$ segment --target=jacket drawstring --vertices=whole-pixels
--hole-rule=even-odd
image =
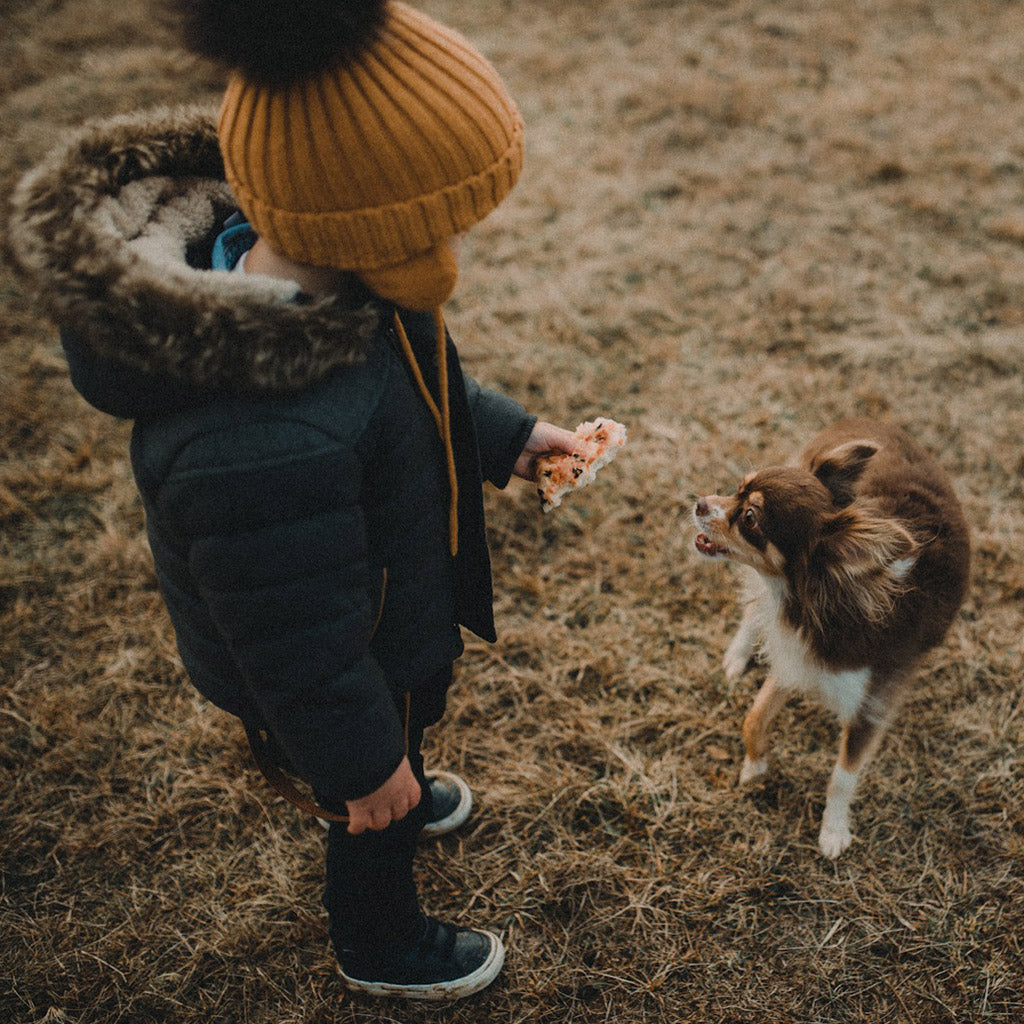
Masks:
[[[404,354],[412,372],[418,388],[433,417],[440,437],[444,445],[450,490],[449,515],[449,540],[451,555],[456,556],[458,549],[458,488],[451,432],[445,327],[442,310],[439,306],[433,312],[436,331],[436,348],[439,378],[440,408],[428,389],[397,310],[394,315],[394,326]]]

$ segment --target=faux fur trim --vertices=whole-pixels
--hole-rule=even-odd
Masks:
[[[119,117],[88,124],[23,178],[13,194],[8,235],[9,253],[45,315],[70,328],[98,355],[152,373],[165,374],[204,389],[283,391],[298,389],[363,356],[379,317],[373,303],[354,311],[332,301],[296,302],[297,286],[265,277],[191,268],[185,258],[189,247],[203,240],[236,207],[224,178],[215,125],[215,112],[204,108],[177,108]]]

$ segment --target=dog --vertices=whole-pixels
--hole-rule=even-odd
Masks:
[[[970,566],[970,541],[965,517],[948,478],[935,460],[897,425],[852,418],[833,424],[812,440],[795,465],[777,466],[747,475],[733,496],[701,496],[693,509],[696,551],[705,559],[735,561],[748,569],[747,602],[739,629],[726,650],[722,667],[729,682],[738,680],[760,651],[770,670],[742,724],[745,753],[739,782],[748,784],[766,773],[771,722],[793,692],[814,695],[836,714],[841,725],[839,752],[830,780],[818,840],[821,853],[834,860],[851,845],[850,806],[858,780],[896,714],[920,658],[944,638],[966,595]]]

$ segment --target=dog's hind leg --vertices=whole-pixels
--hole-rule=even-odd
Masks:
[[[852,839],[849,821],[851,803],[861,772],[878,748],[885,731],[884,725],[867,717],[861,711],[842,731],[839,754],[829,784],[819,837],[819,848],[826,857],[834,860],[850,846]]]
[[[767,757],[769,746],[768,734],[773,720],[786,702],[789,693],[779,687],[774,675],[769,675],[764,682],[743,722],[742,731],[745,747],[745,755],[740,775],[740,783],[745,785],[764,774],[767,768]]]

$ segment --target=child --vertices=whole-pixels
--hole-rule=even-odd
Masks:
[[[497,975],[505,955],[497,935],[440,923],[421,912],[412,871],[414,845],[424,826],[434,835],[458,825],[469,811],[469,790],[456,776],[425,773],[419,750],[423,729],[441,719],[453,663],[463,649],[459,625],[492,642],[495,638],[481,480],[503,487],[512,474],[531,480],[537,453],[572,449],[572,433],[541,421],[463,374],[440,312],[456,281],[455,240],[507,196],[521,169],[522,125],[516,108],[491,66],[460,36],[398,2],[193,3],[186,4],[191,45],[234,66],[216,126],[204,111],[182,110],[123,117],[89,127],[26,178],[15,199],[10,237],[17,259],[59,324],[75,387],[98,409],[134,420],[131,456],[159,581],[191,680],[213,703],[242,718],[271,775],[281,764],[312,786],[318,814],[348,817],[329,826],[325,903],[342,975],[350,988],[382,996],[453,999],[478,991]]]

